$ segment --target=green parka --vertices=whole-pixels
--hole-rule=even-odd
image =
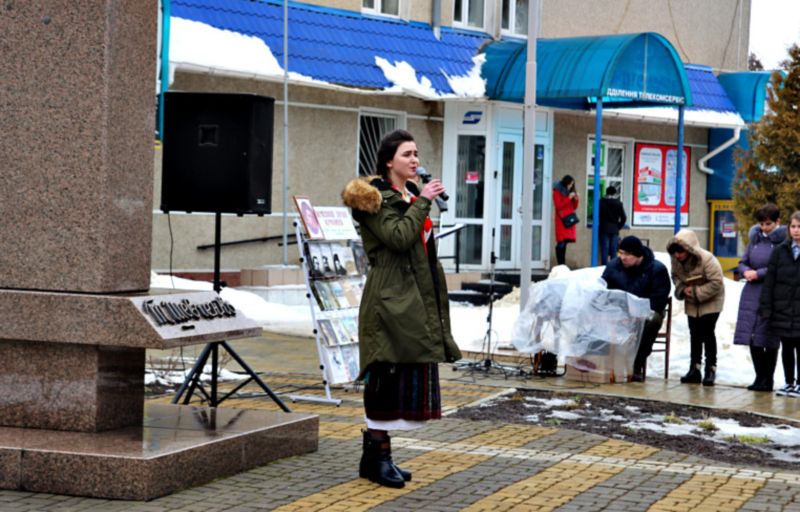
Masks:
[[[363,379],[366,370],[373,362],[406,363],[452,362],[462,357],[451,333],[447,289],[443,270],[437,258],[433,238],[429,239],[426,252],[421,235],[422,228],[431,208],[431,202],[420,195],[413,203],[405,203],[400,193],[379,177],[353,179],[341,194],[345,204],[352,209],[354,218],[359,222],[365,252],[369,260],[370,268],[361,301],[359,314],[360,372],[359,379]],[[408,184],[409,191],[419,195],[412,182]]]

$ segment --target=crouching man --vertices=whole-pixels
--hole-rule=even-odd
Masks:
[[[632,380],[638,382],[644,381],[647,358],[651,353],[654,342],[662,324],[671,286],[669,274],[665,266],[655,258],[653,252],[647,247],[643,245],[640,239],[634,236],[628,236],[620,241],[617,256],[607,265],[602,277],[606,282],[609,289],[623,290],[636,296],[650,301],[651,314],[645,324],[637,354],[634,363]]]

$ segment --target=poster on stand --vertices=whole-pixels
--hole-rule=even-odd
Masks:
[[[306,235],[307,239],[312,240],[324,239],[324,235],[315,211],[309,198],[305,196],[295,195],[293,198],[297,210],[300,216]]]
[[[330,240],[356,240],[360,239],[349,210],[345,207],[317,207],[314,209],[325,239]]]
[[[635,151],[633,190],[633,226],[674,226],[676,203],[677,146],[651,144],[636,144]],[[689,197],[690,189],[687,171],[691,156],[691,148],[684,148],[684,156],[681,177],[682,186],[680,212],[681,225],[688,225]]]

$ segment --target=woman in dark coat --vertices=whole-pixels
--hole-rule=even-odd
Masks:
[[[389,487],[402,487],[412,476],[392,463],[389,430],[408,430],[422,426],[425,421],[441,417],[438,363],[456,361],[461,354],[451,335],[447,291],[443,270],[437,258],[431,219],[428,217],[433,199],[445,191],[439,179],[433,179],[420,190],[413,181],[419,161],[413,136],[405,130],[397,130],[384,137],[378,152],[377,176],[351,181],[342,193],[345,204],[352,208],[354,217],[360,224],[364,249],[371,264],[360,305],[359,328],[360,379],[364,381],[364,402],[367,428],[363,436],[363,452],[359,471],[360,476]]]
[[[748,246],[738,265],[739,274],[746,280],[740,299],[734,342],[734,344],[749,346],[755,373],[755,381],[747,389],[755,391],[773,391],[773,379],[780,343],[780,337],[768,333],[768,322],[758,315],[759,300],[770,257],[774,248],[786,239],[786,228],[779,225],[779,209],[773,204],[767,204],[756,212],[757,225],[750,229]]]
[[[796,211],[791,215],[788,238],[774,249],[770,257],[768,268],[760,298],[759,314],[769,322],[769,333],[780,336],[781,344],[781,355],[786,385],[775,394],[800,397],[800,387],[796,385],[796,376],[800,376],[800,302],[800,211]]]
[[[553,202],[555,209],[555,215],[556,255],[558,265],[565,265],[566,252],[567,244],[576,242],[576,224],[566,228],[563,222],[564,218],[576,212],[579,204],[578,194],[575,190],[575,180],[569,175],[565,175],[562,179],[553,186]]]

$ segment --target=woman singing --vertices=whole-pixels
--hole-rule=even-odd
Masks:
[[[360,476],[382,485],[399,488],[411,479],[411,474],[397,467],[391,457],[389,430],[408,430],[422,427],[426,421],[441,418],[438,362],[453,362],[462,356],[450,333],[449,308],[445,277],[437,256],[429,214],[432,200],[446,190],[438,179],[433,179],[420,190],[414,181],[419,163],[416,143],[409,131],[397,130],[383,138],[379,149],[375,176],[352,180],[342,193],[344,203],[352,209],[354,217],[360,224],[362,241],[370,266],[359,312],[360,368],[359,379],[364,381],[364,401],[367,429],[363,435],[363,452],[360,465]]]

